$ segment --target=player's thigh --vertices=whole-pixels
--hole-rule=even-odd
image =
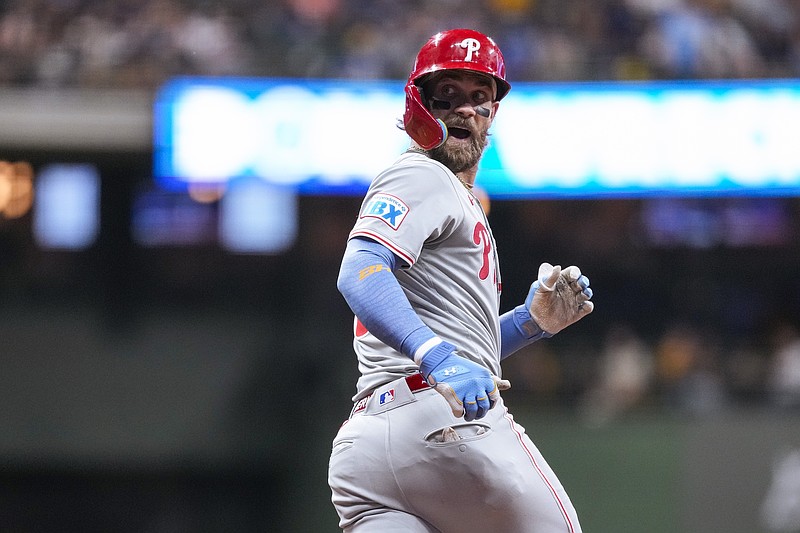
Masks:
[[[524,476],[525,482],[522,494],[516,501],[520,506],[516,511],[522,515],[532,511],[537,518],[535,525],[524,526],[521,531],[581,533],[581,528],[575,508],[560,481],[545,459],[525,431],[523,427],[516,423],[509,414],[504,416],[519,445],[514,453],[516,465]]]
[[[350,526],[344,529],[344,533],[440,533],[439,530],[433,527],[422,519],[414,515],[393,509],[386,509],[374,514],[363,517]]]
[[[574,509],[558,479],[522,427],[514,421],[501,404],[484,419],[471,422],[447,420],[447,424],[425,435],[412,449],[412,443],[405,443],[410,449],[397,449],[393,454],[396,477],[415,511],[443,530],[464,532],[499,531],[506,533],[574,533],[581,530]],[[445,431],[457,433],[458,438],[451,440],[442,438]],[[419,416],[413,423],[419,425],[418,420],[435,418]],[[398,448],[405,444],[395,443]]]

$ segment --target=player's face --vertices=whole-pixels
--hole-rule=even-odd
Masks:
[[[431,157],[442,163],[456,173],[471,169],[477,165],[488,142],[488,131],[500,103],[493,100],[496,93],[496,84],[491,77],[467,71],[448,71],[436,79],[426,91],[433,116],[444,121],[448,128],[448,139],[443,145],[431,151]]]

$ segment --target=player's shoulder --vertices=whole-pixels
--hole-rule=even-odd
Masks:
[[[373,184],[402,183],[407,187],[412,187],[416,189],[436,189],[451,182],[452,174],[449,169],[440,163],[422,154],[411,152],[406,152],[397,159],[374,179]]]
[[[407,151],[400,155],[393,165],[389,168],[412,168],[417,169],[422,172],[427,172],[445,176],[451,173],[449,169],[441,163],[421,153],[411,151]]]

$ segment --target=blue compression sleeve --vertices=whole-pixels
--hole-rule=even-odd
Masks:
[[[386,247],[372,240],[353,238],[348,243],[342,262],[337,283],[337,287],[354,313],[365,327],[381,341],[413,359],[416,350],[426,342],[436,337],[435,333],[425,325],[413,309],[394,274],[399,262],[398,258]]]
[[[513,310],[503,314],[500,318],[501,342],[501,360],[514,353],[525,346],[537,340],[551,336],[540,328],[532,318],[528,310],[525,305],[519,305]]]

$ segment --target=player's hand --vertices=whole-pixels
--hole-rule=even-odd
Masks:
[[[500,397],[500,390],[507,390],[511,386],[509,382],[492,375],[487,369],[480,365],[456,354],[456,346],[443,341],[426,353],[419,362],[420,370],[429,385],[442,395],[448,403],[455,417],[459,418],[463,416],[466,421],[483,418]]]
[[[593,294],[587,277],[583,275],[578,267],[572,266],[562,270],[560,266],[554,266],[544,262],[539,268],[538,278],[532,285],[525,303],[533,319],[543,331],[553,335],[570,325],[576,322],[593,311],[595,305],[590,300]]]

